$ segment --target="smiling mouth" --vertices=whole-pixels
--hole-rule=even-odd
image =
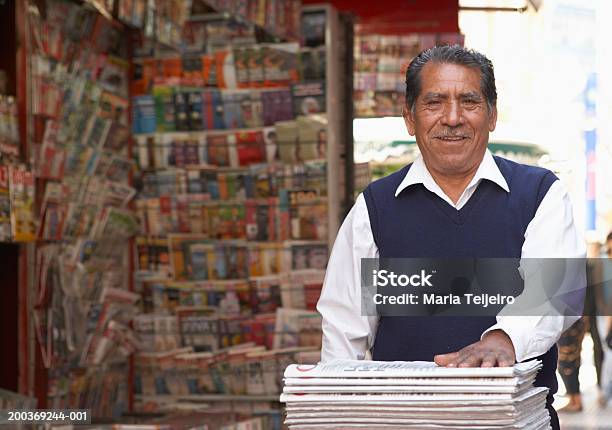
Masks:
[[[466,136],[438,136],[435,138],[446,142],[455,142],[464,140],[469,138]]]

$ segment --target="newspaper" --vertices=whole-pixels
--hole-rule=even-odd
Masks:
[[[295,412],[311,411],[315,410],[323,412],[332,411],[340,412],[357,410],[362,411],[404,411],[414,413],[418,413],[434,411],[441,413],[450,412],[454,413],[469,412],[506,413],[517,413],[521,410],[529,409],[546,399],[547,389],[537,388],[517,397],[510,403],[500,403],[496,401],[488,401],[488,403],[476,403],[454,402],[453,406],[443,402],[427,401],[419,401],[405,402],[372,400],[368,402],[357,401],[353,402],[310,402],[287,404],[285,410]]]
[[[450,368],[440,367],[430,362],[386,362],[343,360],[335,360],[330,362],[313,365],[289,365],[284,372],[284,387],[279,401],[286,403],[286,425],[291,429],[354,428],[451,429],[549,429],[549,411],[545,408],[548,389],[544,387],[532,387],[542,362],[536,360],[500,368]]]
[[[380,423],[383,419],[385,424],[420,425],[442,425],[446,428],[464,428],[468,429],[483,428],[492,428],[489,426],[495,426],[495,428],[525,428],[531,421],[539,421],[545,417],[548,417],[548,411],[543,409],[534,417],[528,416],[518,420],[504,420],[478,419],[473,417],[467,420],[461,421],[457,419],[436,419],[434,424],[432,419],[416,419],[404,417],[396,418],[386,418],[376,417],[374,413],[367,417],[336,417],[314,418],[288,418],[285,422],[290,425],[308,422],[312,424],[321,423],[356,423],[360,424],[367,423]]]
[[[420,393],[424,392],[435,393],[516,393],[521,392],[530,387],[532,383],[526,383],[521,385],[509,386],[500,385],[496,386],[486,385],[482,386],[476,385],[460,386],[422,385],[358,385],[336,386],[324,385],[290,386],[285,386],[283,392],[286,393],[349,393],[375,392],[406,393]]]
[[[341,402],[345,401],[356,402],[371,403],[375,402],[420,404],[423,402],[430,402],[439,404],[442,402],[453,402],[453,404],[468,405],[493,404],[500,404],[500,402],[509,402],[518,400],[518,396],[508,393],[472,393],[468,394],[464,393],[389,393],[379,394],[365,393],[361,394],[317,393],[296,394],[292,393],[282,393],[279,400],[286,403],[295,402]],[[547,388],[541,387],[537,387],[529,390],[527,393],[534,394],[533,390],[547,390]]]
[[[440,367],[432,362],[422,362],[418,361],[412,362],[395,361],[391,362],[358,360],[346,360],[338,359],[325,363],[320,363],[316,365],[291,365],[285,370],[284,377],[288,378],[292,377],[296,378],[303,377],[309,378],[316,377],[324,378],[329,377],[355,378],[376,377],[457,377],[518,377],[536,373],[541,367],[541,361],[535,360],[516,364],[512,367],[472,368],[456,368]]]
[[[379,429],[387,429],[391,428],[400,429],[443,429],[447,430],[490,429],[494,428],[497,429],[507,430],[519,428],[526,430],[539,430],[550,429],[549,422],[550,418],[547,411],[543,411],[536,419],[524,420],[513,425],[494,426],[490,424],[480,425],[476,423],[469,422],[464,425],[453,425],[438,423],[434,424],[430,423],[410,423],[406,422],[396,423],[377,423],[377,424],[362,422],[349,423],[335,420],[322,423],[293,424],[289,424],[291,429],[302,430],[329,429],[330,425],[336,430],[352,429],[356,428]]]
[[[446,377],[436,378],[425,377],[421,378],[347,378],[319,377],[307,378],[303,377],[295,378],[285,378],[285,385],[298,385],[302,386],[313,385],[403,385],[412,385],[469,386],[473,385],[482,386],[512,386],[521,384],[531,382],[535,379],[535,375],[527,377],[482,378],[450,378]]]

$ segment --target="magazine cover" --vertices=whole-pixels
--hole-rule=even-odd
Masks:
[[[206,23],[202,22],[187,21],[183,28],[182,36],[183,44],[182,44],[184,52],[190,54],[201,54],[205,52],[205,46],[207,38],[207,27]],[[184,61],[183,63],[183,71],[187,70]]]
[[[236,133],[236,141],[238,161],[240,166],[248,166],[252,164],[258,164],[266,161],[266,147],[263,131],[242,131]]]
[[[98,84],[105,90],[122,97],[128,97],[128,75],[129,66],[128,62],[120,58],[112,56],[107,56],[99,71]]]
[[[358,91],[373,91],[377,90],[377,79],[379,74],[371,72],[356,72],[354,75],[354,89]],[[395,79],[390,84],[391,89],[395,89]],[[381,77],[382,80],[382,74]]]
[[[260,50],[263,61],[263,71],[265,78],[265,87],[285,87],[293,83],[298,81],[299,77],[298,72],[298,61],[299,45],[296,43],[286,43],[284,44],[271,44],[264,47]]]
[[[128,143],[129,135],[130,133],[128,127],[127,127],[119,122],[113,121],[110,126],[108,133],[106,135],[106,139],[102,146],[103,150],[119,152],[126,148]]]
[[[249,88],[258,88],[264,86],[264,49],[257,47],[251,47],[247,48],[246,47],[248,62],[247,66],[248,68]]]
[[[189,131],[190,129],[189,113],[188,94],[180,88],[176,88],[173,95],[174,111],[174,121],[175,127],[177,131]]]
[[[307,269],[303,270],[292,270],[281,288],[282,304],[283,308],[289,308],[315,310],[317,302],[319,298],[325,275],[325,271],[314,269]]]
[[[214,247],[213,256],[209,262],[210,271],[211,275],[211,279],[220,280],[230,280],[243,279],[247,278],[249,274],[248,267],[248,262],[249,254],[246,242],[242,241],[225,241],[215,243]]]
[[[282,272],[286,266],[285,263],[285,248],[282,242],[277,242],[267,243],[248,243],[249,276],[265,276],[278,274]]]
[[[174,91],[173,87],[169,85],[155,84],[152,91],[155,105],[156,132],[175,131],[176,129],[175,114]]]
[[[394,116],[398,115],[400,110],[399,106],[397,99],[397,93],[394,91],[375,91],[375,105],[376,103],[375,112],[376,116]]]
[[[111,181],[127,183],[128,180],[134,166],[134,160],[120,156],[115,156],[110,159],[110,162],[104,174],[107,179]]]
[[[191,272],[191,277],[195,280],[209,279],[209,265],[210,267],[209,259],[211,255],[209,251],[209,245],[200,243],[188,243],[183,246],[183,253],[186,262]]]
[[[241,93],[224,91],[222,95],[224,122],[225,127],[229,129],[244,128],[245,124],[240,103],[241,101]],[[244,94],[248,96],[248,92]]]
[[[298,126],[296,121],[283,121],[275,123],[280,160],[284,163],[295,163],[299,158],[298,131]]]
[[[226,128],[224,120],[223,103],[222,94],[219,90],[213,89],[207,89],[202,92],[202,109],[203,127],[205,130],[222,129]]]
[[[272,197],[262,201],[261,199],[247,199],[245,205],[245,232],[247,240],[267,242],[266,241],[282,240],[279,234],[278,227],[278,199]]]
[[[325,240],[327,236],[327,205],[326,201],[319,198],[316,190],[282,190],[280,198],[281,202],[288,202],[289,208],[289,216],[291,239],[304,240]]]
[[[306,115],[326,112],[325,81],[320,81],[318,82],[296,83],[291,86],[295,115]]]
[[[103,92],[100,98],[99,110],[96,115],[104,119],[108,119],[126,126],[128,125],[128,115],[129,101],[125,98],[109,92]]]
[[[239,93],[239,104],[241,112],[241,115],[244,121],[244,126],[248,128],[257,128],[263,126],[263,106],[261,96],[261,91],[254,91],[246,93]]]
[[[309,47],[315,47],[325,45],[326,23],[327,19],[325,11],[313,11],[311,12],[306,12],[302,14],[301,27],[301,32],[303,39],[303,45]]]
[[[43,204],[41,211],[40,227],[38,235],[39,238],[45,240],[62,240],[62,234],[66,217],[66,208],[65,204],[58,202],[50,201],[46,200]]]
[[[288,89],[286,90],[267,90],[261,92],[263,124],[265,126],[273,126],[276,122],[292,120],[295,117],[293,107],[293,100],[291,95],[291,91]]]
[[[306,346],[300,344],[301,328],[306,328],[310,326],[305,323],[308,319],[318,320],[318,326],[320,331],[321,317],[316,311],[294,309],[278,308],[276,311],[276,320],[275,331],[276,335],[274,339],[274,349],[289,348],[293,347]]]
[[[278,146],[278,140],[276,131],[276,127],[265,127],[263,130],[264,140],[266,151],[266,163],[272,163],[276,162],[280,160],[280,156]]]
[[[271,275],[273,276],[251,277],[249,281],[250,285],[251,298],[250,303],[252,312],[257,313],[265,313],[274,312],[277,308],[281,307],[281,288],[284,278],[282,275]]]
[[[325,115],[310,115],[306,116],[298,116],[296,122],[299,146],[298,153],[298,159],[301,161],[306,161],[326,158],[327,136],[327,119]]]
[[[170,260],[172,269],[173,279],[179,281],[210,279],[209,269],[211,264],[208,260],[213,256],[214,246],[210,244],[207,237],[200,235],[186,235],[168,234],[168,248],[170,255]]]
[[[178,317],[182,346],[187,347],[192,347],[195,352],[214,352],[218,350],[219,346],[219,317],[214,315],[210,307],[179,307],[176,312]]]
[[[220,204],[218,205],[212,205],[207,207],[207,215],[210,224],[209,231],[210,237],[216,239],[245,239],[246,235],[245,208],[243,205],[235,204]]]
[[[233,132],[228,134],[208,134],[206,138],[207,148],[207,158],[209,164],[221,167],[236,167],[238,163],[236,148],[236,136]]]
[[[246,197],[246,176],[244,171],[231,169],[225,170],[217,173],[217,179],[219,190],[219,200],[244,200]]]
[[[324,81],[326,74],[325,48],[301,48],[299,54],[299,70],[300,74],[299,81],[303,82],[314,81]],[[361,62],[357,61],[354,67],[359,67]]]
[[[105,208],[97,226],[96,235],[99,238],[110,237],[123,238],[127,238],[139,233],[140,231],[140,227],[135,217],[131,211],[120,208],[108,207],[110,208]]]
[[[233,89],[240,88],[237,81],[237,73],[234,62],[234,56],[232,50],[224,50],[215,52],[214,57],[214,61],[216,70],[215,73],[218,87],[222,89]]]
[[[202,94],[201,90],[194,88],[183,88],[185,96],[186,94],[186,98],[188,117],[188,129],[194,131],[203,130],[203,101]]]
[[[291,270],[312,269],[316,269],[325,270],[328,258],[328,248],[326,243],[302,243],[299,241],[295,241],[290,244],[291,258]]]
[[[250,84],[250,76],[249,65],[250,61],[249,56],[252,51],[246,48],[239,48],[233,50],[234,63],[236,72],[236,79],[238,88],[248,88]]]
[[[64,166],[66,155],[65,149],[57,143],[57,135],[59,124],[55,121],[50,119],[45,122],[45,128],[42,143],[37,154],[36,163],[36,176],[49,179],[62,179],[64,172]]]
[[[11,228],[12,240],[18,242],[27,242],[36,240],[37,226],[34,210],[34,199],[35,195],[34,182],[34,175],[22,167],[9,166],[8,171],[9,187]]]

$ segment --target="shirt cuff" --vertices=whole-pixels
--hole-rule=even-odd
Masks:
[[[530,338],[529,340],[530,331],[519,328],[512,328],[511,325],[498,322],[483,332],[481,339],[488,333],[495,330],[500,330],[507,334],[513,344],[516,362],[521,362],[536,356],[530,357],[527,354]]]

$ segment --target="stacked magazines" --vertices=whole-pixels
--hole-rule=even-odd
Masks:
[[[548,388],[532,387],[541,362],[535,360],[517,364],[512,367],[482,368],[451,368],[439,367],[430,362],[391,362],[334,360],[327,363],[314,365],[289,365],[284,372],[284,388],[280,400],[286,404],[286,423],[290,429],[298,430],[332,428],[337,429],[354,428],[383,429],[395,428],[410,429],[436,428],[453,429],[528,429],[537,430],[549,428],[549,415],[545,405]]]

